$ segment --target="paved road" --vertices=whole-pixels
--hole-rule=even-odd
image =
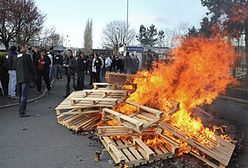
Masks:
[[[219,100],[214,101],[210,107],[212,111],[221,118],[223,118],[230,122],[231,124],[235,125],[236,129],[236,135],[240,138],[242,138],[242,143],[241,147],[237,146],[236,148],[240,148],[237,153],[235,153],[230,162],[229,167],[232,168],[247,168],[248,166],[248,104],[235,103],[235,102],[224,100],[219,99]]]
[[[37,102],[28,105],[28,110],[32,117],[28,118],[18,118],[17,107],[13,107],[5,109],[0,109],[0,168],[77,168],[81,167],[85,168],[104,167],[112,167],[107,161],[94,162],[95,150],[99,148],[99,144],[95,141],[91,141],[85,136],[73,134],[63,127],[57,124],[54,109],[63,99],[65,85],[65,81],[58,81],[47,96],[44,97]],[[229,120],[243,130],[247,137],[248,133],[248,124],[247,120],[248,116],[248,104],[239,104],[222,100],[216,100],[211,107],[214,111]],[[248,162],[248,151],[247,146],[243,153],[240,154],[239,160],[231,165],[234,167],[239,166],[237,167],[247,166]],[[40,118],[36,116],[40,114]]]
[[[0,110],[0,168],[77,168],[82,167],[86,168],[101,167],[110,167],[110,165],[107,161],[97,162],[94,161],[95,151],[100,146],[94,141],[90,141],[87,136],[77,135],[73,134],[63,127],[57,124],[54,109],[63,99],[65,85],[65,81],[59,81],[54,88],[50,91],[49,95],[45,96],[37,102],[28,104],[28,112],[33,116],[29,118],[18,118],[17,107],[14,107]],[[40,118],[36,116],[40,114]]]

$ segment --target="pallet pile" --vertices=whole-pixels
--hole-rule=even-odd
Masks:
[[[166,159],[171,157],[176,154],[179,146],[175,143],[170,140],[165,139],[160,135],[156,133],[156,128],[159,123],[164,117],[173,113],[178,110],[178,103],[172,102],[173,106],[167,111],[162,112],[158,110],[148,107],[137,104],[129,101],[125,101],[124,103],[135,107],[136,111],[129,115],[123,114],[119,112],[106,108],[102,109],[102,121],[103,125],[97,127],[97,133],[102,143],[108,151],[112,157],[116,164],[125,163],[125,165],[129,167],[136,166],[153,162],[162,159]],[[163,138],[163,142],[155,145],[150,145],[143,137],[153,137],[155,136],[160,139]],[[108,121],[114,121],[115,125],[108,125]]]
[[[203,161],[210,166],[216,168],[227,167],[235,147],[235,145],[222,139],[220,136],[215,136],[216,140],[210,139],[211,146],[198,142],[196,137],[189,137],[187,136],[177,128],[163,120],[165,116],[176,112],[178,107],[176,103],[172,103],[173,105],[171,109],[164,112],[134,103],[126,100],[124,103],[137,107],[137,111],[129,115],[126,115],[110,109],[104,108],[102,111],[102,119],[103,123],[110,121],[108,120],[114,121],[115,125],[105,125],[97,127],[97,133],[101,141],[112,157],[116,164],[120,163],[124,163],[129,167],[136,166],[153,162],[157,160],[170,158],[177,154],[182,143],[187,144],[187,148],[192,155]],[[157,143],[149,143],[149,137],[151,137]]]
[[[116,164],[124,164],[129,167],[141,165],[153,162],[157,160],[170,158],[178,154],[179,148],[182,143],[186,144],[190,154],[198,158],[214,168],[227,167],[235,147],[235,145],[222,139],[222,138],[216,135],[214,140],[210,140],[211,146],[204,145],[203,143],[198,142],[196,137],[189,137],[174,126],[164,120],[166,116],[171,115],[177,111],[179,107],[178,103],[171,101],[167,111],[161,111],[126,100],[130,92],[134,91],[135,86],[130,83],[130,87],[124,86],[131,77],[128,75],[120,75],[113,73],[109,73],[109,80],[111,83],[94,83],[94,90],[75,91],[63,101],[56,109],[58,123],[76,132],[83,131],[91,131],[96,128],[100,140],[111,156]],[[129,113],[124,113],[118,110],[119,105],[126,105],[131,108],[125,109],[132,111]],[[129,88],[129,90],[123,90],[123,88]]]
[[[96,124],[100,121],[102,108],[111,108],[116,106],[125,100],[128,94],[128,90],[121,90],[120,86],[115,84],[99,83],[93,83],[95,89],[91,90],[73,91],[68,97],[55,108],[58,123],[75,132],[90,131],[94,130],[96,128]]]

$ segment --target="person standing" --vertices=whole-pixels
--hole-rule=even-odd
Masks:
[[[137,56],[137,55],[134,56],[135,64],[135,72],[133,73],[137,73],[137,70],[138,72],[140,62]]]
[[[105,61],[103,57],[101,56],[99,56],[100,62],[101,60],[100,73],[100,78],[98,79],[103,80],[105,72]]]
[[[84,78],[87,67],[87,58],[85,57],[83,52],[81,51],[80,51],[78,56],[76,60],[77,60],[77,89],[79,90],[83,90],[81,89],[85,88],[84,82]]]
[[[73,57],[72,50],[68,49],[66,55],[65,59],[63,63],[63,68],[65,68],[67,81],[66,88],[66,96],[65,94],[64,98],[68,97],[70,93],[70,88],[71,80],[72,78],[72,88],[73,86],[74,90],[77,90],[77,87],[75,81],[76,65],[76,59]]]
[[[116,59],[116,71],[120,73],[123,73],[124,71],[124,62],[121,58],[117,56]]]
[[[111,71],[116,72],[117,70],[117,60],[115,54],[112,58],[112,60]]]
[[[94,75],[92,71],[92,70],[93,56],[94,58],[93,54],[90,54],[87,59],[88,65],[87,67],[89,75],[90,80],[89,85],[91,86],[93,83],[93,76],[94,78],[93,74]]]
[[[7,61],[8,67],[9,78],[8,89],[8,96],[12,99],[18,99],[18,97],[16,95],[16,69],[15,71],[13,61],[15,56],[16,58],[17,54],[17,47],[15,46],[11,46],[9,49]]]
[[[93,78],[93,82],[100,82],[100,74],[101,66],[102,64],[100,59],[96,53],[94,53],[94,57],[92,63],[92,70]]]
[[[63,59],[60,53],[59,52],[57,53],[56,54],[53,60],[54,62],[53,61],[54,65],[54,75],[57,80],[62,79],[62,72],[61,74],[62,69]]]
[[[22,44],[21,49],[21,53],[14,57],[14,67],[16,70],[17,83],[18,87],[19,99],[19,116],[22,117],[28,117],[31,115],[27,114],[26,115],[27,97],[28,95],[29,83],[34,79],[35,75],[35,68],[33,63],[29,54],[25,53],[27,52],[27,44]]]
[[[111,71],[112,64],[112,60],[111,60],[110,56],[108,56],[105,61],[105,67],[106,71],[109,71],[107,72]]]
[[[41,86],[42,80],[41,82],[42,76],[44,80],[48,91],[51,90],[50,82],[49,77],[49,66],[51,63],[50,59],[49,58],[46,54],[46,53],[45,49],[41,49],[39,53],[37,67],[36,66],[37,72],[37,90],[40,94],[41,92]]]
[[[53,47],[50,47],[49,53],[48,56],[50,58],[51,64],[49,66],[49,76],[50,84],[53,79],[54,75],[54,66],[53,68],[54,62],[53,64],[54,54]]]

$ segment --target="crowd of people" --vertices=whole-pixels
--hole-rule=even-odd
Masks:
[[[127,52],[125,56],[99,55],[96,52],[90,55],[86,55],[81,51],[79,51],[73,55],[73,51],[69,48],[66,52],[54,51],[52,46],[47,52],[45,48],[31,47],[24,43],[21,47],[11,46],[6,57],[6,67],[8,70],[9,75],[8,90],[8,97],[12,99],[19,99],[19,113],[20,117],[26,117],[30,116],[26,112],[26,106],[29,87],[35,87],[38,95],[42,93],[42,81],[44,80],[47,90],[50,91],[52,87],[52,80],[63,80],[64,73],[66,77],[65,98],[71,93],[71,89],[76,90],[81,90],[86,88],[85,75],[89,75],[89,83],[86,85],[91,85],[95,82],[100,82],[104,81],[104,76],[106,72],[116,72],[133,74],[137,72],[140,62],[137,56],[133,54],[131,55]]]

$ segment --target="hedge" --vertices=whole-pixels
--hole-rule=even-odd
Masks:
[[[7,53],[8,52],[0,52],[0,57],[6,57]]]

